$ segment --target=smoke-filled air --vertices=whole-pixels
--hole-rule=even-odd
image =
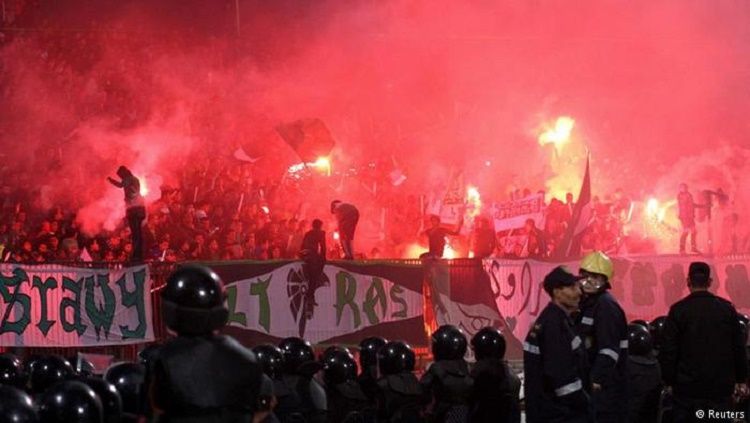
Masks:
[[[19,214],[31,239],[56,212],[65,216],[80,249],[102,260],[119,257],[111,238],[126,228],[122,192],[107,181],[123,164],[138,178],[147,209],[146,254],[155,259],[244,259],[295,257],[294,232],[320,217],[334,247],[339,234],[330,203],[337,199],[357,206],[361,217],[355,241],[356,252],[367,258],[415,258],[428,249],[425,231],[433,215],[462,235],[447,237],[446,257],[474,256],[472,234],[484,221],[495,228],[494,254],[510,257],[563,255],[573,242],[583,251],[599,249],[615,254],[678,254],[682,228],[678,198],[680,184],[686,184],[696,207],[697,251],[721,254],[750,252],[750,185],[750,119],[750,4],[741,2],[684,1],[406,1],[185,1],[5,1],[0,46],[0,156],[5,252],[13,250]],[[578,207],[588,161],[591,195],[585,207]],[[529,244],[529,219],[544,238],[543,247]],[[542,210],[522,209],[543,192]],[[204,240],[179,228],[185,222],[201,230]],[[507,216],[523,217],[516,227],[509,226]],[[283,242],[262,231],[285,233]],[[205,252],[195,253],[199,243],[206,243]]]

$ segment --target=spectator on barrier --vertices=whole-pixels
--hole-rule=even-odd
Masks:
[[[146,216],[145,204],[140,192],[140,182],[126,166],[120,166],[116,172],[121,181],[108,177],[109,182],[116,187],[123,188],[126,207],[126,216],[132,237],[132,242],[134,246],[133,254],[131,258],[134,261],[142,261],[144,257],[143,254],[143,242],[141,225]]]
[[[742,330],[735,307],[728,301],[716,296],[709,291],[712,281],[709,264],[702,262],[692,262],[689,267],[687,282],[691,294],[671,306],[666,320],[659,357],[665,384],[671,388],[673,393],[675,421],[697,421],[695,413],[699,410],[731,411],[731,396],[746,397],[748,393],[748,365]]]
[[[344,260],[354,260],[354,253],[353,242],[356,229],[360,216],[359,210],[352,204],[344,203],[339,200],[334,200],[331,204],[331,213],[335,215],[337,220],[340,243],[341,248],[344,254]]]
[[[494,229],[491,227],[491,223],[487,217],[478,217],[475,221],[475,228],[472,234],[470,245],[475,258],[485,258],[492,255],[496,246],[496,237]]]
[[[455,236],[459,235],[463,224],[463,218],[462,216],[457,229],[452,231],[442,227],[440,217],[436,215],[431,215],[430,218],[431,227],[424,231],[423,235],[427,235],[429,248],[427,252],[422,254],[419,258],[435,258],[439,259],[443,257],[446,244],[446,237],[450,235]]]

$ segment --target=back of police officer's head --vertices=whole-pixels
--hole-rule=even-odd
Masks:
[[[190,336],[208,335],[226,325],[228,318],[228,311],[224,304],[223,283],[217,274],[207,267],[196,265],[181,266],[168,277],[166,285],[160,294],[163,302],[162,312],[166,325],[179,335]]]
[[[688,286],[691,291],[704,291],[709,288],[712,282],[709,265],[704,262],[692,262],[689,267],[687,282]]]

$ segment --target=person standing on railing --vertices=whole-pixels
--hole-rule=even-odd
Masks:
[[[146,212],[144,200],[140,192],[140,182],[126,166],[120,166],[117,171],[120,181],[108,176],[108,181],[115,186],[123,189],[126,208],[126,217],[131,233],[133,248],[131,260],[136,262],[143,261],[143,249],[142,224],[146,217]]]
[[[345,260],[353,260],[354,256],[353,245],[354,234],[359,220],[360,215],[358,209],[353,205],[336,200],[331,203],[331,213],[335,215],[337,220],[340,244],[343,251]]]

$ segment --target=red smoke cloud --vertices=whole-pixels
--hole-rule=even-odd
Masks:
[[[577,141],[591,151],[594,190],[603,194],[621,186],[631,197],[673,196],[678,182],[687,181],[696,189],[716,188],[719,183],[736,199],[734,209],[747,221],[748,190],[739,181],[748,168],[735,157],[748,155],[747,85],[750,56],[748,4],[671,1],[625,3],[611,0],[578,2],[550,1],[472,2],[426,1],[347,2],[241,1],[238,16],[232,2],[166,1],[120,3],[98,7],[82,1],[32,6],[11,27],[48,28],[43,42],[26,32],[9,30],[2,50],[3,74],[2,137],[8,161],[33,165],[47,201],[84,207],[79,219],[92,231],[110,222],[120,203],[119,194],[103,179],[122,164],[168,183],[175,181],[191,153],[229,156],[239,145],[264,158],[257,166],[273,177],[297,160],[272,130],[276,124],[314,116],[326,121],[338,143],[333,168],[394,156],[409,177],[401,189],[422,193],[442,184],[451,166],[466,169],[466,179],[480,188],[484,200],[504,198],[511,186],[542,189],[555,172],[537,139],[541,125],[563,115],[574,118]],[[313,215],[325,215],[331,192],[306,197]],[[345,187],[335,194],[359,203],[373,202],[359,187]],[[71,46],[50,47],[49,38],[63,33]],[[96,113],[108,100],[117,117]],[[581,169],[579,159],[562,153],[571,169]],[[78,39],[72,29],[86,30]]]

